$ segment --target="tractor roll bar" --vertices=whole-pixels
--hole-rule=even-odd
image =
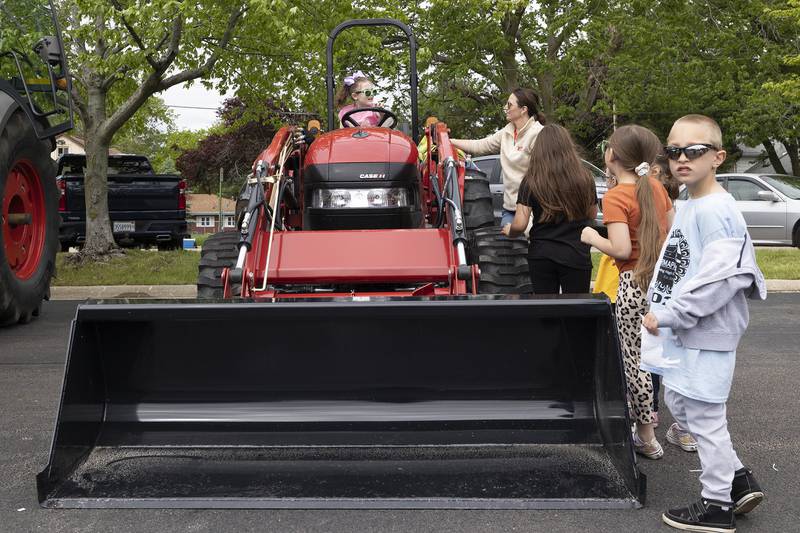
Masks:
[[[374,19],[360,19],[343,22],[333,29],[328,39],[326,53],[327,71],[326,80],[328,120],[328,131],[334,129],[334,87],[333,58],[333,44],[339,33],[348,28],[359,26],[394,26],[402,30],[406,35],[409,43],[410,55],[410,77],[412,138],[415,143],[419,143],[418,120],[418,106],[417,102],[418,92],[416,58],[416,42],[410,27],[402,22],[395,19],[376,18]]]

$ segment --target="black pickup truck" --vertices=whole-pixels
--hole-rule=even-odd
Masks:
[[[171,249],[181,246],[183,237],[187,237],[185,182],[179,176],[155,174],[147,157],[135,155],[110,155],[108,171],[108,195],[109,213],[116,242],[123,246],[157,244],[160,249]],[[86,164],[86,155],[68,154],[58,159],[57,185],[60,192],[59,209],[61,220],[59,236],[62,251],[66,251],[71,246],[79,246],[85,241],[85,211],[84,172]]]

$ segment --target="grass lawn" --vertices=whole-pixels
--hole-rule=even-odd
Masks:
[[[52,283],[56,286],[107,285],[151,285],[196,284],[197,268],[200,256],[199,252],[182,250],[163,252],[128,249],[124,257],[115,258],[106,263],[99,263],[77,267],[65,264],[64,259],[65,254],[59,253],[57,257],[57,275]],[[761,247],[756,249],[758,263],[767,279],[800,280],[800,249],[774,248]],[[592,276],[594,280],[601,253],[592,253],[592,260],[594,267]]]
[[[782,248],[756,247],[756,259],[766,279],[796,280],[800,280],[800,249],[794,248]],[[594,281],[596,274],[598,265],[601,255],[600,253],[592,253],[592,257],[593,269],[592,278]]]
[[[53,286],[123,285],[153,285],[196,284],[200,252],[179,250],[160,252],[135,249],[127,249],[124,257],[117,257],[105,262],[76,266],[64,264],[66,253],[58,253],[56,261],[56,276],[53,280]]]

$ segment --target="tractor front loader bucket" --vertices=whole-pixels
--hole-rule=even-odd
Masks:
[[[606,299],[558,297],[474,296],[430,298],[360,298],[302,299],[264,303],[249,301],[158,302],[98,301],[79,306],[72,328],[62,395],[49,463],[37,480],[40,502],[44,507],[339,508],[593,508],[636,507],[644,503],[645,479],[635,466],[620,357],[611,310]]]

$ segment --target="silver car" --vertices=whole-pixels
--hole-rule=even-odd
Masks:
[[[500,160],[500,155],[490,155],[471,158],[477,167],[486,174],[490,182],[490,189],[492,193],[494,214],[496,222],[499,225],[502,214],[504,189],[503,182],[503,175]],[[598,214],[596,220],[599,225],[602,226],[603,215],[602,214],[602,199],[607,189],[605,175],[602,170],[587,161],[583,161],[584,166],[588,169],[594,178],[598,200]]]
[[[717,180],[734,198],[739,209],[743,215],[754,244],[765,245],[787,245],[800,247],[800,177],[774,174],[728,173],[717,175]],[[688,192],[684,187],[675,204],[677,210],[688,197]]]

